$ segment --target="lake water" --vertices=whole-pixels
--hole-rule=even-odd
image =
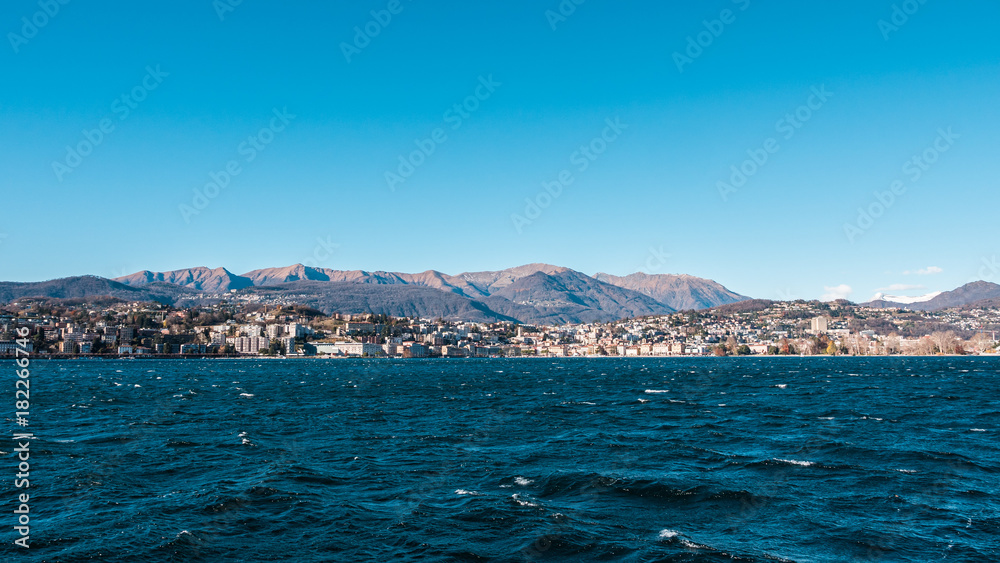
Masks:
[[[6,561],[743,561],[1000,561],[999,359],[979,358],[710,358],[688,359],[610,359],[450,360],[239,360],[35,362],[32,378],[31,549],[15,548],[10,511],[1,556]],[[16,462],[11,441],[3,445],[3,506],[14,507]],[[13,362],[8,377],[13,412]]]

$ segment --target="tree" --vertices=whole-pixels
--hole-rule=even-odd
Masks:
[[[39,353],[43,353],[48,351],[48,345],[45,339],[43,330],[38,330],[33,336],[32,340],[33,348],[34,352]]]
[[[934,345],[932,341],[929,337],[925,337],[919,339],[915,347],[913,352],[918,355],[929,355],[933,354],[934,350]]]
[[[957,337],[953,331],[942,332],[940,331],[931,334],[930,339],[940,354],[951,354],[955,353],[957,342]]]
[[[844,340],[848,351],[851,355],[867,355],[868,347],[868,339],[858,334],[851,334]]]
[[[737,350],[737,354],[741,356],[751,355],[753,353],[752,352],[748,345],[744,344],[745,345],[740,345]]]
[[[837,355],[838,351],[838,349],[834,341],[831,340],[828,345],[826,349],[826,354],[833,355]]]
[[[993,344],[991,338],[984,333],[980,332],[975,335],[971,340],[971,345],[975,353],[981,353],[986,350],[991,348]]]
[[[886,355],[891,355],[899,353],[901,347],[901,343],[899,335],[895,333],[892,333],[883,340],[883,349]]]

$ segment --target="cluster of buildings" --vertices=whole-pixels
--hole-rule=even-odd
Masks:
[[[323,315],[311,310],[306,314],[284,306],[271,310],[235,305],[214,305],[182,310],[155,304],[119,303],[100,308],[90,305],[60,307],[28,301],[8,306],[0,316],[0,355],[13,354],[13,327],[29,327],[31,349],[39,354],[89,356],[239,356],[388,357],[411,358],[442,357],[507,357],[773,355],[847,354],[852,355],[995,353],[1000,325],[1000,310],[983,309],[929,313],[812,302],[764,302],[732,305],[712,310],[607,322],[557,326],[533,326],[508,322],[486,323],[388,317],[381,315]]]

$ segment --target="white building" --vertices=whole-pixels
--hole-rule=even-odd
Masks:
[[[810,327],[810,333],[814,334],[818,334],[822,333],[827,332],[828,328],[828,318],[822,316],[820,317],[816,317],[811,320]]]
[[[269,348],[270,344],[270,339],[266,337],[254,336],[241,336],[239,337],[226,337],[226,344],[232,345],[237,352],[243,354],[258,354],[260,350]]]
[[[298,337],[302,337],[313,333],[312,329],[304,325],[296,323],[289,323],[286,328],[286,331],[289,336]]]
[[[381,346],[377,344],[367,343],[337,342],[336,346],[343,355],[352,356],[376,356],[383,355],[384,351]]]
[[[248,324],[246,325],[241,325],[239,330],[241,335],[251,337],[255,337],[260,336],[263,326],[255,324]]]

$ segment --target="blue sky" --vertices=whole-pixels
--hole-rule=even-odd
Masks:
[[[871,297],[876,291],[908,295],[951,289],[976,278],[999,281],[1000,129],[1000,42],[995,41],[1000,8],[996,2],[846,1],[835,6],[752,0],[652,3],[487,1],[461,4],[415,0],[320,3],[202,0],[100,3],[10,0],[0,9],[2,92],[0,280],[31,281],[87,273],[110,277],[135,271],[224,266],[235,272],[302,262],[338,269],[471,272],[545,261],[592,273],[684,273],[711,278],[742,294],[767,298]]]

